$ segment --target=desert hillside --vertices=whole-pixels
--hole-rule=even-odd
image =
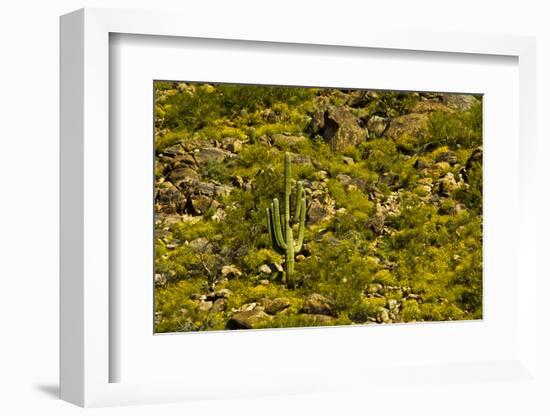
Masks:
[[[157,332],[197,331],[208,330],[478,319],[482,317],[482,102],[480,96],[432,93],[408,93],[310,88],[292,88],[164,82],[155,82],[155,319]],[[299,214],[296,195],[301,187],[305,201],[303,243],[291,257],[295,260],[291,286],[286,278],[285,254],[274,246],[265,216],[275,197],[283,203],[285,191],[285,156],[290,154],[290,214]],[[293,225],[294,241],[298,238],[300,223]]]

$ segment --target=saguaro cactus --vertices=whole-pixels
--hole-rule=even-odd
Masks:
[[[288,288],[294,288],[293,273],[295,260],[294,256],[301,251],[304,237],[306,205],[301,182],[297,184],[297,191],[295,199],[295,206],[294,215],[291,215],[290,206],[291,180],[291,158],[290,153],[285,152],[284,179],[284,216],[281,216],[279,206],[279,200],[275,197],[266,211],[268,228],[273,248],[279,253],[285,255],[285,275]],[[298,224],[298,239],[294,242],[293,231],[293,225]]]

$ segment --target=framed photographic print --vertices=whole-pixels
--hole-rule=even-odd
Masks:
[[[181,15],[87,9],[61,17],[61,397],[81,407],[338,391],[404,392],[438,383],[442,399],[452,396],[455,382],[498,396],[497,383],[535,383],[536,323],[526,318],[535,311],[534,233],[531,171],[534,159],[534,41],[529,38],[472,34],[429,34],[351,28],[328,38],[325,32],[280,31],[270,25],[235,36],[226,23],[207,29],[197,21],[181,27]]]
[[[281,328],[380,323],[482,319],[482,95],[202,83],[155,80],[155,333],[264,328]]]

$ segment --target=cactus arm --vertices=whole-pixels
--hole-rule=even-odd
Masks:
[[[294,216],[294,221],[297,222],[301,216],[300,209],[302,208],[303,188],[302,184],[300,181],[297,186],[296,203],[295,211]]]
[[[273,249],[279,254],[284,254],[285,250],[281,247],[279,245],[277,241],[275,227],[274,229],[274,224],[271,218],[272,214],[270,209],[266,207],[267,224],[271,242]]]
[[[302,198],[300,202],[300,219],[298,233],[298,237],[297,242],[295,248],[295,253],[299,253],[301,251],[303,244],[304,237],[305,223],[305,210],[306,212],[305,198]]]
[[[283,229],[281,225],[280,218],[278,200],[275,198],[271,204],[270,212],[271,214],[271,221],[277,246],[283,250],[286,250],[286,243],[285,239],[283,235]]]
[[[284,216],[285,216],[284,220],[284,224],[282,224],[286,226],[290,224],[290,202],[291,180],[291,162],[290,153],[286,151],[285,155],[284,176],[284,201],[285,205]]]
[[[279,207],[279,202],[277,198],[274,198],[271,207],[272,216],[271,220],[274,225],[275,234],[277,239],[278,244],[282,249],[286,249],[286,230],[285,226],[281,222],[281,217]]]

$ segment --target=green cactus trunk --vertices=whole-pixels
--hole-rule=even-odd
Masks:
[[[295,255],[301,251],[303,243],[305,224],[305,215],[306,207],[302,184],[298,182],[297,189],[295,210],[293,216],[291,216],[290,205],[291,181],[291,157],[289,152],[285,153],[284,178],[284,217],[280,217],[279,202],[275,197],[267,211],[267,220],[269,233],[274,250],[281,254],[285,254],[285,275],[287,286],[292,289],[295,286],[293,278]],[[293,226],[298,222],[298,240],[294,243]]]

